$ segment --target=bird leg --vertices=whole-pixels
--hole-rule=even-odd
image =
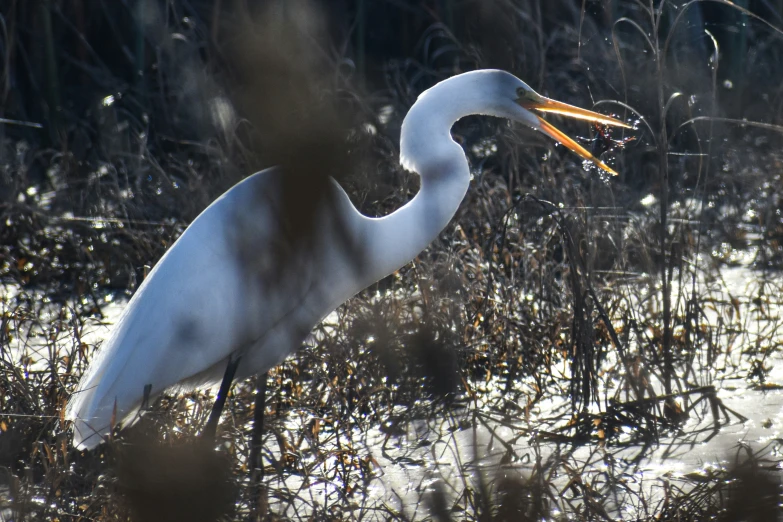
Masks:
[[[261,439],[263,431],[265,406],[265,399],[267,384],[267,371],[258,377],[255,401],[253,428],[250,444],[249,466],[249,470],[254,473],[258,470],[257,476],[259,481],[263,479],[263,465],[260,458],[261,446]]]
[[[208,438],[215,439],[218,422],[225,404],[226,398],[232,384],[234,376],[242,356],[238,354],[233,353],[229,358],[228,364],[209,418],[202,432],[202,438]]]
[[[261,455],[262,443],[261,439],[263,431],[265,407],[265,400],[268,377],[268,371],[257,377],[257,384],[253,424],[253,430],[251,436],[248,464],[251,480],[251,503],[252,515],[251,520],[260,520],[257,512],[261,509],[259,501],[264,494],[261,489],[264,477],[264,469]]]

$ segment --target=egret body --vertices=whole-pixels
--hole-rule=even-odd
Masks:
[[[74,445],[82,450],[97,446],[109,434],[113,422],[122,425],[133,421],[147,390],[151,398],[171,388],[186,390],[219,382],[230,359],[242,356],[235,375],[242,378],[265,372],[299,347],[312,328],[331,311],[358,292],[404,265],[422,251],[448,225],[469,187],[469,167],[463,149],[450,137],[452,123],[467,115],[477,114],[512,119],[547,134],[613,175],[614,171],[532,111],[550,112],[611,125],[628,126],[612,118],[542,97],[515,76],[499,70],[482,70],[457,75],[438,84],[421,94],[402,123],[400,149],[402,166],[421,176],[420,190],[410,202],[387,216],[372,219],[359,213],[336,182],[330,184],[328,202],[316,209],[316,230],[299,244],[286,245],[279,224],[281,177],[286,174],[274,168],[259,172],[234,186],[202,212],[168,250],[140,286],[82,378],[67,407],[66,418],[74,422]],[[274,256],[286,256],[277,264]]]

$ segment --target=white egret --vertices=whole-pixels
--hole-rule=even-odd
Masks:
[[[455,121],[472,113],[511,119],[543,132],[611,174],[616,173],[567,136],[531,111],[549,112],[604,124],[629,127],[616,119],[543,97],[515,76],[500,70],[482,70],[461,74],[441,82],[420,95],[403,120],[400,145],[401,165],[421,177],[420,190],[410,202],[387,216],[372,219],[359,213],[336,181],[330,185],[332,203],[317,210],[316,229],[304,244],[280,248],[281,235],[275,213],[279,207],[281,171],[272,168],[255,174],[234,186],[202,212],[163,256],[136,292],[106,342],[101,346],[66,408],[66,418],[74,422],[74,445],[81,450],[97,446],[117,423],[118,427],[133,421],[146,393],[151,398],[170,388],[187,389],[219,382],[229,362],[241,357],[235,373],[240,379],[267,371],[297,349],[317,322],[350,297],[413,259],[445,228],[457,210],[470,184],[469,166],[462,148],[451,138],[450,129]],[[272,252],[288,256],[271,278]],[[358,255],[363,265],[358,269],[353,259]]]

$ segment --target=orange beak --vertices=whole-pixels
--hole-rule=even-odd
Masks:
[[[517,101],[523,108],[544,113],[551,113],[602,124],[627,128],[633,128],[632,126],[611,117],[554,100],[539,95],[529,90],[526,97]],[[581,157],[594,163],[611,175],[617,175],[617,172],[595,157],[583,147],[571,138],[542,118],[537,116],[540,123],[540,130]]]

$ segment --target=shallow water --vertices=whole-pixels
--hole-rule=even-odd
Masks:
[[[586,444],[579,446],[550,442],[535,435],[551,431],[564,422],[561,413],[570,409],[569,399],[563,396],[541,401],[531,410],[527,421],[487,415],[478,420],[469,412],[455,413],[451,419],[422,420],[408,425],[405,435],[389,438],[377,427],[365,434],[366,447],[380,466],[377,478],[367,489],[367,494],[413,518],[422,507],[421,499],[434,482],[441,482],[452,501],[463,494],[466,486],[476,487],[480,472],[490,479],[510,470],[530,477],[538,464],[551,458],[563,460],[568,465],[552,468],[547,478],[566,504],[573,507],[583,501],[579,498],[567,499],[575,474],[593,491],[602,494],[609,516],[631,519],[654,516],[664,499],[666,484],[678,484],[685,489],[711,474],[713,470],[730,465],[748,449],[758,456],[778,461],[782,452],[783,414],[783,356],[780,350],[781,295],[769,295],[759,299],[760,275],[748,267],[723,268],[717,280],[697,282],[701,291],[709,290],[712,300],[703,320],[712,324],[721,321],[729,326],[717,341],[726,349],[690,378],[698,380],[690,385],[714,385],[719,399],[728,410],[720,411],[717,424],[707,399],[694,407],[679,433],[664,435],[657,444],[647,447],[641,444],[619,445]],[[748,378],[753,359],[760,362],[769,370],[763,385]],[[314,496],[323,499],[339,489],[333,484],[324,483]],[[500,396],[505,382],[489,383],[490,395]],[[513,451],[509,451],[502,441],[512,441]]]
[[[569,398],[556,396],[536,403],[526,419],[503,417],[478,408],[452,413],[448,419],[424,419],[407,424],[403,432],[389,437],[380,426],[352,435],[351,441],[362,445],[354,452],[372,457],[373,479],[353,485],[354,492],[345,501],[345,485],[329,480],[326,470],[334,468],[334,462],[321,462],[310,476],[270,477],[271,484],[297,491],[302,505],[292,505],[272,499],[272,509],[304,515],[318,505],[345,502],[359,510],[378,504],[416,519],[425,507],[420,500],[438,481],[452,500],[460,496],[468,485],[475,487],[480,473],[491,479],[499,473],[516,472],[529,477],[540,463],[558,458],[563,464],[549,468],[552,487],[561,494],[559,508],[581,504],[579,495],[570,495],[569,486],[577,478],[602,496],[610,515],[626,519],[651,516],[664,496],[664,480],[685,485],[715,468],[731,464],[740,443],[777,462],[783,433],[783,368],[778,325],[781,321],[781,296],[759,294],[760,275],[747,267],[723,268],[718,279],[699,282],[699,288],[710,290],[711,304],[705,311],[705,320],[712,324],[722,321],[737,328],[727,328],[718,343],[727,348],[693,377],[693,384],[713,384],[722,403],[748,420],[742,421],[730,413],[728,420],[722,414],[718,431],[707,400],[696,406],[679,434],[668,434],[652,447],[587,444],[579,446],[555,443],[536,436],[557,429],[570,405]],[[53,330],[47,322],[59,317],[66,324],[74,318],[61,316],[63,308],[53,307],[26,331],[18,333],[9,344],[13,361],[26,360],[28,371],[45,369],[52,344],[73,342],[73,331],[62,327]],[[103,317],[86,319],[79,329],[80,342],[93,346],[108,335],[127,301],[106,295],[101,305]],[[747,377],[754,359],[768,369],[764,386],[753,384]],[[304,430],[312,415],[291,415],[286,423],[290,430]],[[502,400],[503,383],[492,381],[486,383],[488,400]],[[4,287],[3,307],[14,299],[15,289]],[[567,377],[568,369],[564,362],[562,373]]]

